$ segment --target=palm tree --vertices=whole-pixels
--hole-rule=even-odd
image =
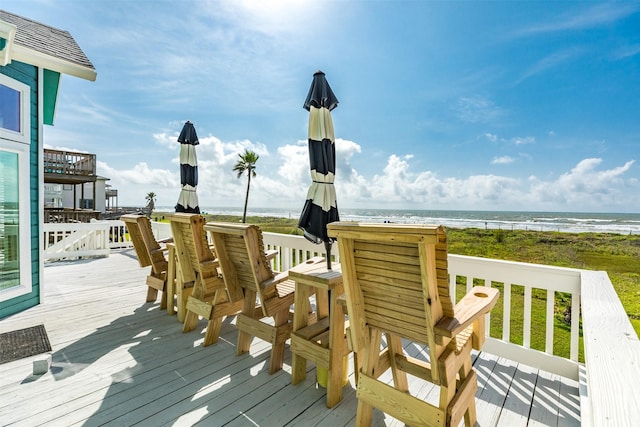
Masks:
[[[149,208],[149,216],[154,209],[155,205],[156,194],[153,192],[149,192],[145,197],[145,198],[148,202],[147,207],[148,210]]]
[[[244,154],[238,154],[240,159],[233,168],[233,171],[237,172],[237,177],[240,178],[246,170],[248,178],[246,194],[243,215],[242,222],[245,223],[250,186],[251,178],[256,176],[256,164],[259,158],[259,157],[255,152],[245,149]]]

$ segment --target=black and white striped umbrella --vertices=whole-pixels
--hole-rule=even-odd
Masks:
[[[176,212],[196,213],[200,213],[198,198],[196,190],[198,182],[198,172],[196,151],[195,147],[199,142],[194,125],[188,120],[183,127],[177,141],[181,144],[180,155],[180,172],[182,189],[177,204],[175,208]]]
[[[309,111],[309,124],[308,145],[312,183],[307,194],[307,198],[298,223],[307,239],[317,244],[324,242],[327,250],[327,256],[328,268],[330,268],[330,250],[333,239],[327,236],[327,224],[339,220],[336,196],[334,185],[335,171],[335,147],[334,132],[331,111],[338,106],[338,101],[330,87],[322,71],[317,71],[314,75],[310,89],[303,107]]]

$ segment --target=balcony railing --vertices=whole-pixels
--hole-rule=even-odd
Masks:
[[[45,149],[43,156],[44,170],[45,174],[66,175],[96,176],[96,155],[92,154],[57,150]]]
[[[490,329],[483,351],[572,379],[580,382],[582,425],[633,425],[640,416],[640,342],[606,273],[600,272],[454,255],[449,255],[449,266],[451,295],[459,295],[477,284],[501,287],[502,300],[487,317],[486,323],[491,325],[491,317],[501,317],[500,336],[494,336],[497,328]],[[108,255],[109,248],[130,247],[123,221],[102,221],[89,224],[45,224],[45,259],[69,258],[96,255]],[[278,270],[285,270],[316,255],[324,255],[324,247],[311,243],[299,236],[270,233],[264,233],[264,242],[268,249],[278,249],[274,262]],[[563,301],[569,301],[569,355],[554,353],[554,343],[558,338],[554,323],[557,298],[561,295]],[[545,313],[544,328],[532,315],[534,301],[545,300]],[[514,340],[511,331],[515,321],[511,315],[518,310],[522,310],[522,324],[516,327],[522,330],[522,339]],[[157,239],[171,237],[169,224],[153,222],[152,226]],[[532,349],[532,337],[541,332],[544,336],[544,349]],[[584,364],[579,361],[581,320],[583,330]],[[516,303],[512,303],[514,295],[523,295]],[[336,254],[334,261],[339,262]]]
[[[76,209],[54,208],[44,208],[44,221],[47,223],[86,223],[92,220],[98,220],[101,216],[101,212],[87,209]]]

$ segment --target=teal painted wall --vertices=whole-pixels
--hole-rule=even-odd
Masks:
[[[13,79],[28,85],[31,89],[30,94],[31,101],[30,116],[31,137],[30,152],[30,188],[31,218],[30,222],[31,236],[30,240],[31,250],[32,292],[7,301],[0,302],[0,319],[24,310],[38,304],[40,295],[40,242],[42,233],[39,227],[38,213],[40,204],[39,194],[39,176],[41,172],[38,165],[38,88],[38,71],[37,67],[16,61],[12,62],[6,66],[0,66],[0,73],[8,76]]]

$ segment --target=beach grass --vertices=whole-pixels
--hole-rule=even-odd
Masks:
[[[607,233],[567,233],[550,231],[464,229],[448,228],[447,232],[449,253],[463,255],[583,269],[606,271],[636,332],[640,337],[640,235],[623,235]],[[570,312],[571,298],[569,294],[555,293],[554,332],[554,354],[569,357]],[[546,291],[534,289],[532,293],[532,326],[531,347],[544,351],[544,333],[535,333],[545,330],[546,314]],[[511,304],[510,341],[521,344],[523,340],[523,313],[524,290],[523,286],[511,285]],[[297,226],[297,219],[271,217],[249,216],[246,223],[258,224],[264,232],[302,235]],[[491,316],[490,336],[502,338],[502,310],[494,310]],[[241,222],[240,216],[204,214],[208,221]],[[502,307],[502,293],[505,287],[500,282],[491,284],[502,292],[496,307]],[[459,279],[457,292],[460,298],[465,292],[466,284]],[[152,219],[162,220],[167,213],[153,213]],[[581,341],[580,346],[580,360],[583,361]]]

